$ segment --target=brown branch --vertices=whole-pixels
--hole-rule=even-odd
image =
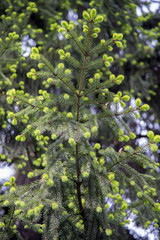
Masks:
[[[79,155],[79,151],[78,140],[76,143],[76,165],[77,179],[76,183],[77,187],[77,194],[79,207],[81,215],[84,221],[85,221],[85,216],[83,207],[82,203],[81,194],[81,184],[82,184],[80,180],[81,172],[78,156]],[[80,105],[81,92],[83,84],[84,77],[84,73],[86,68],[86,59],[88,55],[88,51],[89,43],[91,37],[92,23],[92,21],[90,25],[90,30],[89,32],[87,44],[85,53],[84,54],[84,59],[82,71],[81,82],[80,80],[79,94],[76,96],[78,97],[77,102],[77,124],[79,121]]]

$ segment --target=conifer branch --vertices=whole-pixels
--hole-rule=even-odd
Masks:
[[[113,167],[122,162],[128,158],[133,156],[137,154],[142,150],[151,144],[149,143],[151,142],[148,143],[134,152],[128,156],[125,157],[120,159],[120,160],[115,163],[109,168],[108,167],[107,172],[109,172]]]
[[[57,77],[57,79],[58,79],[66,85],[73,93],[77,95],[77,94],[72,87],[68,85],[65,81],[56,74],[55,73],[50,67],[44,59],[45,58],[41,56],[43,55],[40,55],[42,62],[45,64],[55,77]]]
[[[33,107],[33,108],[37,108],[41,110],[43,110],[43,108],[39,107],[28,102],[16,96],[12,96],[15,98]]]
[[[0,56],[1,57],[2,57],[6,50],[9,48],[10,43],[9,41],[6,47],[5,47]]]
[[[110,81],[109,82],[100,84],[100,85],[93,89],[89,91],[87,91],[83,94],[86,96],[89,94],[99,90],[104,87],[105,87],[110,84],[116,82],[116,79]]]
[[[115,42],[115,40],[113,38],[110,42],[103,45],[101,47],[90,52],[89,53],[88,55],[91,56],[89,55],[93,55],[92,54],[97,52],[103,48],[104,48],[109,45]]]
[[[137,108],[135,108],[135,109],[122,112],[118,113],[117,112],[113,114],[106,114],[102,116],[98,116],[97,118],[100,118],[98,119],[105,117],[112,117],[116,116],[114,117],[118,116],[129,113],[133,113],[139,109]]]
[[[104,62],[106,61],[104,60],[100,60],[100,61],[93,64],[89,65],[89,68],[93,68],[95,66]]]
[[[77,64],[75,60],[74,62],[74,57],[72,60],[72,57],[65,56],[67,57],[65,58],[72,62],[72,64],[77,66],[78,69],[80,65]]]
[[[67,28],[67,32],[69,33],[73,40],[76,44],[82,53],[84,56],[85,54],[81,48],[76,40],[71,32],[71,30],[70,32]]]
[[[85,53],[88,55],[88,52],[89,44],[91,37],[92,25],[93,21],[91,21],[90,24],[89,35],[88,36],[87,45]]]
[[[84,211],[82,203],[81,194],[81,185],[80,178],[81,172],[79,162],[79,156],[78,158],[79,153],[79,149],[78,142],[76,142],[76,163],[77,179],[77,193],[79,205],[80,211],[83,218],[83,220],[85,220],[84,217],[85,217],[84,215]],[[81,94],[82,86],[83,86],[84,74],[86,67],[86,60],[88,53],[89,42],[90,40],[91,35],[92,23],[90,25],[90,29],[88,39],[85,53],[84,57],[84,61],[83,65],[81,81],[80,82],[79,93],[77,105],[77,122],[79,122],[80,103]]]

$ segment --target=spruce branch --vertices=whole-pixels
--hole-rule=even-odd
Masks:
[[[83,50],[82,50],[78,42],[73,35],[70,30],[67,29],[67,31],[70,35],[73,40],[76,44],[79,49],[82,53],[84,56],[85,54]]]
[[[107,169],[107,172],[111,171],[112,168],[119,164],[120,164],[128,158],[138,154],[140,152],[148,146],[150,145],[150,142],[146,144],[137,150],[135,151],[131,154],[126,156],[127,157],[122,158],[118,161],[113,164],[112,166]]]
[[[136,111],[140,109],[136,107],[135,109],[130,110],[130,109],[127,111],[119,112],[121,113],[116,112],[113,114],[107,114],[101,115],[101,113],[99,117],[98,115],[97,118],[102,119],[100,118],[108,117],[112,117],[116,116],[114,117],[120,116],[124,114],[130,113],[134,113]]]
[[[21,98],[17,96],[13,96],[13,98],[17,99],[27,104],[28,105],[29,105],[33,108],[39,108],[37,109],[42,110],[44,109],[40,107],[32,104],[28,102],[23,99],[21,99]],[[36,99],[35,98],[35,100],[36,100]]]
[[[97,49],[91,51],[91,53],[90,51],[88,55],[90,56],[91,55],[101,50],[102,50],[103,53],[103,48],[105,48],[110,45],[114,43],[116,41],[113,39],[112,38],[109,42],[103,45]]]
[[[60,80],[61,82],[67,86],[67,88],[69,88],[76,96],[77,94],[73,88],[60,77],[55,73],[52,66],[49,62],[44,56],[40,55],[40,57],[42,61],[48,68],[56,78]]]

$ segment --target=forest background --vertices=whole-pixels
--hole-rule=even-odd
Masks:
[[[147,138],[146,136],[148,131],[153,131],[156,136],[160,131],[160,114],[159,112],[160,106],[159,90],[160,84],[160,1],[139,1],[133,0],[127,1],[123,0],[119,1],[114,0],[102,1],[78,1],[59,0],[61,1],[49,0],[45,1],[41,0],[31,2],[27,1],[16,1],[9,0],[0,2],[0,12],[1,18],[0,29],[1,33],[0,40],[1,45],[0,50],[0,99],[0,119],[1,123],[0,128],[0,146],[1,168],[4,170],[7,165],[15,169],[16,183],[18,185],[31,183],[27,175],[36,165],[35,160],[39,154],[44,152],[46,147],[39,141],[35,140],[28,140],[20,143],[15,141],[15,137],[21,133],[27,125],[30,117],[26,114],[22,120],[17,123],[8,116],[8,112],[19,112],[18,104],[9,104],[6,100],[6,94],[9,89],[23,90],[33,96],[37,95],[39,89],[45,90],[51,93],[56,90],[58,95],[59,90],[59,86],[51,87],[43,75],[41,80],[35,81],[27,77],[27,73],[33,68],[36,68],[36,62],[30,58],[31,48],[36,46],[43,55],[55,66],[59,63],[58,49],[64,49],[69,52],[71,48],[70,40],[65,38],[58,30],[62,20],[73,21],[76,26],[82,23],[77,19],[82,19],[82,15],[83,11],[89,8],[96,8],[98,14],[102,15],[104,20],[101,24],[101,31],[95,41],[102,39],[109,39],[115,33],[123,33],[123,46],[121,49],[115,48],[111,54],[114,59],[113,63],[105,72],[106,77],[113,73],[116,75],[121,74],[125,76],[125,81],[120,85],[113,86],[113,93],[120,91],[129,96],[131,105],[135,105],[135,99],[141,98],[142,102],[150,106],[149,111],[142,113],[140,118],[134,119],[134,121],[127,118],[127,124],[130,128],[137,136],[136,141],[129,143],[134,148],[145,145]],[[104,145],[114,147],[118,150],[122,148],[122,144],[114,136],[110,128],[105,126],[100,128],[103,133],[103,138],[99,138],[100,134],[94,141]],[[156,218],[155,222],[143,222],[143,217],[148,217],[146,212],[134,221],[136,225],[147,230],[147,233],[142,239],[148,239],[149,234],[153,232],[154,236],[159,237],[158,226],[160,219]],[[152,169],[130,164],[140,173],[146,173],[150,172],[156,179],[155,187],[157,190],[155,201],[159,202],[159,168],[152,174]],[[130,232],[125,227],[125,239],[141,239],[141,235],[133,230]],[[159,163],[159,150],[153,152],[148,148],[147,155],[157,163]],[[129,190],[125,197],[129,202],[133,200],[135,196]],[[3,184],[7,180],[3,178],[1,182],[1,195],[5,194],[6,188]],[[0,214],[5,215],[9,209],[3,206]],[[29,161],[24,161],[24,155],[28,157]],[[123,236],[123,232],[120,228],[119,235]],[[31,230],[24,234],[34,234]],[[37,239],[41,238],[38,233]],[[142,212],[145,210],[142,205]],[[45,135],[47,142],[47,132]],[[20,232],[24,232],[21,228]]]

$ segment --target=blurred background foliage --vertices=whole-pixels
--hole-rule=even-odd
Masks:
[[[19,111],[21,107],[16,103],[9,105],[6,100],[6,91],[13,88],[27,92],[31,95],[37,95],[39,89],[45,89],[50,92],[57,92],[61,90],[57,86],[51,87],[47,84],[45,77],[40,81],[35,81],[27,78],[26,74],[32,68],[37,68],[36,64],[29,56],[32,46],[37,46],[42,54],[46,56],[55,67],[59,61],[58,49],[63,48],[68,51],[72,51],[69,38],[68,41],[56,31],[62,20],[72,21],[76,24],[77,31],[81,31],[79,25],[83,10],[90,8],[96,8],[98,13],[104,15],[104,21],[102,24],[102,30],[100,34],[100,39],[108,39],[115,32],[124,34],[123,47],[121,50],[115,49],[109,53],[115,60],[113,64],[104,73],[104,78],[108,76],[112,73],[116,74],[123,74],[126,80],[119,86],[115,87],[115,91],[122,91],[131,96],[134,104],[135,97],[140,97],[144,102],[149,104],[151,108],[149,112],[142,114],[141,118],[134,122],[127,119],[127,123],[138,136],[136,144],[144,142],[147,130],[151,130],[158,134],[160,129],[160,115],[159,111],[160,101],[159,93],[160,81],[160,1],[128,0],[101,0],[97,1],[65,0],[40,0],[31,2],[27,0],[1,0],[0,5],[0,76],[0,153],[1,167],[13,165],[16,170],[17,180],[17,184],[29,183],[26,173],[35,167],[33,161],[43,154],[46,150],[45,146],[40,146],[39,142],[32,135],[23,143],[15,142],[15,136],[21,133],[27,124],[29,116],[25,115],[15,127],[11,122],[7,114],[8,111]],[[107,133],[105,139],[97,139],[99,142],[107,144],[111,143],[118,149],[122,146],[116,141],[109,128],[105,130],[102,125],[100,130]],[[155,161],[159,162],[158,152],[151,156]],[[156,176],[157,189],[159,184],[159,176]],[[128,192],[128,198],[133,198],[132,193]],[[128,239],[135,238],[128,233]],[[2,194],[5,190],[3,187],[1,190]],[[8,210],[3,209],[3,213]],[[148,151],[149,156],[152,154]]]

